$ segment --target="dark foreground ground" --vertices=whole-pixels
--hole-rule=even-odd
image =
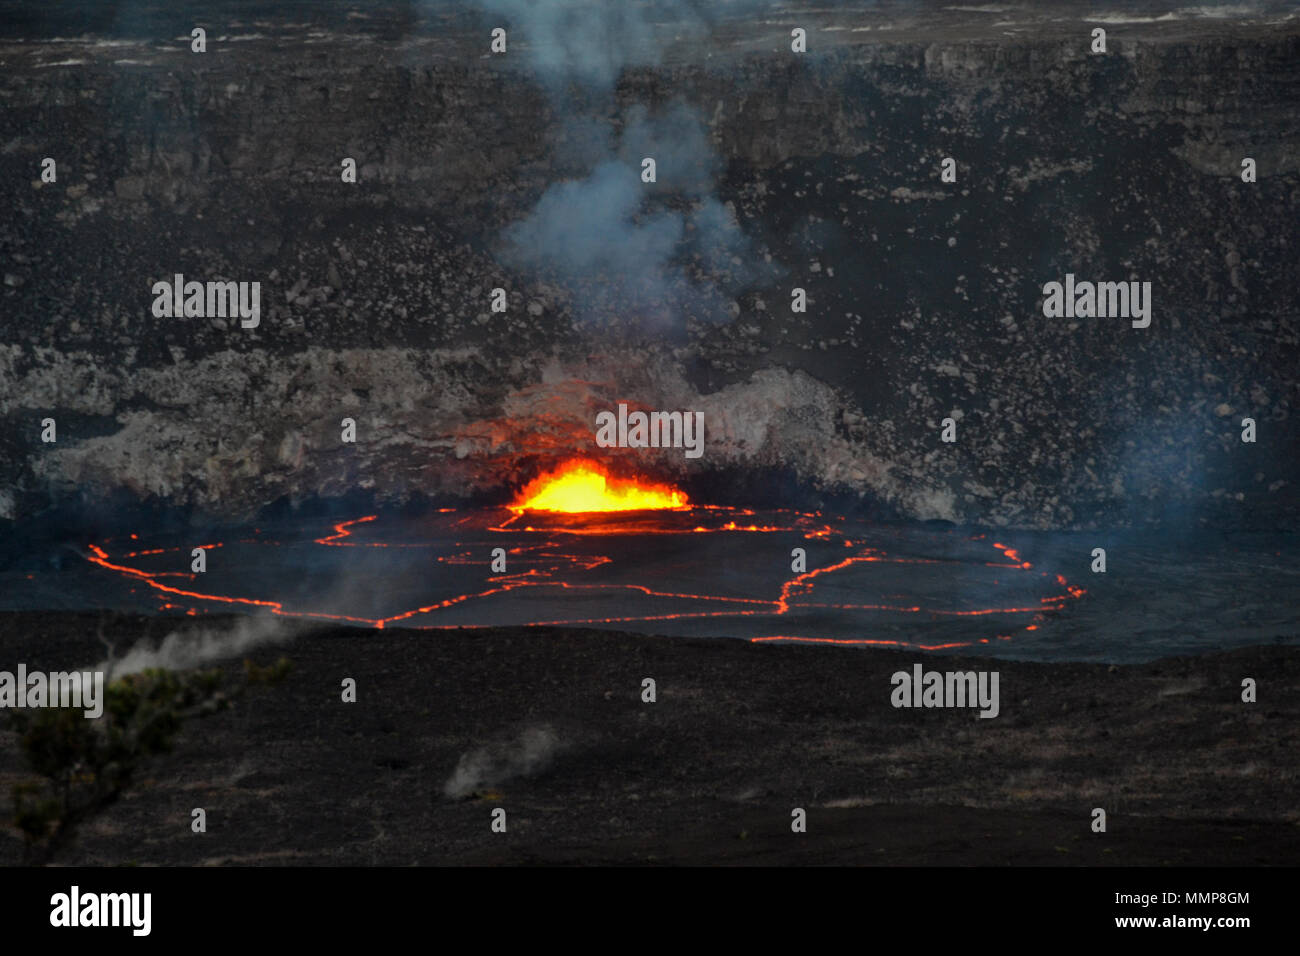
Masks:
[[[1300,860],[1300,816],[1295,799],[1300,733],[1300,647],[1261,647],[1133,666],[996,662],[885,651],[658,638],[551,629],[429,633],[328,628],[294,632],[221,661],[231,684],[241,683],[244,657],[265,664],[284,654],[295,666],[285,683],[242,693],[233,709],[186,725],[173,753],[152,761],[138,786],[86,830],[60,864],[453,864],[562,863],[1224,865],[1294,864]],[[226,634],[231,619],[173,622],[125,616],[13,613],[0,616],[0,669],[62,669],[103,659],[97,628],[121,651],[145,636],[156,642],[173,627]],[[973,711],[892,709],[890,675],[919,661],[934,669],[996,669],[1000,674],[1001,715],[980,721]],[[25,772],[7,731],[0,746],[0,800]],[[21,858],[16,832],[3,830],[0,863]],[[807,809],[808,833],[791,833],[791,808]],[[1239,700],[1243,677],[1258,681],[1258,704]],[[1107,833],[1090,832],[1093,807],[1107,809]],[[207,833],[191,833],[190,811],[207,810]],[[339,700],[344,677],[357,680],[357,703]],[[496,806],[507,811],[506,834],[489,829]],[[658,702],[641,702],[641,682],[657,681]],[[459,769],[460,797],[444,793]]]

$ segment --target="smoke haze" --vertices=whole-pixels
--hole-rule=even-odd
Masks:
[[[242,618],[225,630],[208,629],[184,632],[172,631],[155,648],[148,639],[138,642],[120,658],[101,662],[96,669],[104,670],[112,680],[153,668],[182,670],[245,653],[261,646],[287,642],[292,636],[292,630],[283,622],[273,616]]]
[[[452,799],[465,796],[485,786],[499,784],[516,777],[527,776],[545,769],[562,747],[554,730],[548,726],[526,728],[518,738],[510,742],[481,748],[461,757],[454,772],[444,785],[444,795]]]

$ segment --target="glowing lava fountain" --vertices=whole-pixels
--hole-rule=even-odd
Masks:
[[[511,511],[543,511],[567,513],[580,513],[680,509],[688,507],[688,496],[669,485],[613,477],[601,466],[593,462],[579,459],[568,462],[530,482],[510,507]]]

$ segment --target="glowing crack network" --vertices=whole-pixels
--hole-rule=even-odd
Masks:
[[[235,610],[369,627],[464,628],[516,625],[586,627],[698,636],[946,649],[985,644],[1031,633],[1086,592],[1063,577],[1038,568],[996,537],[946,530],[880,527],[803,512],[686,504],[684,497],[659,509],[572,513],[532,510],[521,505],[500,509],[444,509],[417,519],[369,515],[342,521],[258,527],[207,542],[149,542],[136,535],[89,544],[87,558],[119,593],[118,603],[133,603],[161,613],[194,615]],[[191,571],[191,551],[205,548],[206,571]]]

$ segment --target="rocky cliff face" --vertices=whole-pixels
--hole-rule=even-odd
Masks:
[[[629,63],[610,88],[542,83],[525,54],[487,55],[488,16],[465,8],[402,28],[377,5],[355,4],[366,18],[313,30],[285,19],[211,26],[206,54],[173,35],[0,38],[0,196],[10,213],[0,224],[0,522],[29,522],[52,508],[120,496],[239,519],[272,504],[369,490],[380,500],[504,493],[554,458],[590,449],[594,413],[619,401],[706,412],[707,452],[697,461],[672,452],[624,454],[628,465],[710,489],[719,475],[792,475],[803,504],[828,494],[897,515],[1040,528],[1159,521],[1278,525],[1297,516],[1294,419],[1300,290],[1295,243],[1300,211],[1300,20],[1268,9],[1237,19],[1111,17],[1106,55],[1088,54],[1090,20],[919,7],[799,10],[714,21],[707,36],[667,43],[652,63]],[[678,141],[632,142],[639,123],[677,110],[705,131],[704,186],[676,193],[671,162],[629,230],[679,215],[687,245],[660,264],[685,293],[655,314],[631,282],[509,254],[511,229],[537,215],[554,184],[588,178],[597,162],[672,155]],[[230,317],[155,317],[152,285],[179,272],[189,279],[261,282],[261,324],[249,330]],[[1152,324],[1139,330],[1122,317],[1045,318],[1042,286],[1070,274],[1081,280],[1151,282]],[[735,248],[687,240],[715,207]],[[807,24],[809,54],[789,52],[789,24]],[[357,444],[339,441],[343,417],[357,421]],[[940,181],[942,158],[956,159],[957,182]],[[791,311],[791,288],[806,289],[807,312]],[[356,159],[357,183],[340,181],[343,158]],[[507,289],[508,311],[492,313],[490,293]],[[1256,160],[1258,182],[1241,181],[1242,158]],[[57,160],[57,182],[42,182],[42,158]],[[1256,420],[1257,443],[1240,441],[1244,417]],[[957,442],[940,442],[942,419],[956,421]],[[41,442],[44,418],[56,419],[57,443]]]

